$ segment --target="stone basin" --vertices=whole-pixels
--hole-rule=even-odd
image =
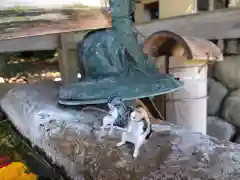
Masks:
[[[120,139],[120,132],[116,131],[112,137],[105,136],[101,141],[98,137],[98,132],[101,120],[104,114],[96,110],[84,111],[79,107],[71,109],[57,105],[59,84],[47,81],[45,82],[14,87],[5,94],[1,100],[1,107],[18,130],[36,146],[42,149],[46,154],[56,164],[64,168],[68,176],[75,180],[83,179],[106,180],[161,180],[234,180],[240,179],[240,145],[235,144],[230,142],[220,141],[214,138],[197,133],[193,133],[181,128],[167,123],[153,124],[153,132],[150,138],[141,148],[139,156],[135,159],[132,158],[132,152],[133,148],[130,144],[124,145],[118,148],[116,144]],[[49,130],[47,133],[41,128],[43,126]]]

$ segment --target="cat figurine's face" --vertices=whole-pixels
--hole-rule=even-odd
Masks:
[[[116,127],[124,128],[126,125],[128,121],[128,118],[125,117],[129,117],[127,113],[128,111],[125,106],[123,101],[121,97],[115,96],[110,96],[107,103],[109,110],[109,111],[107,115],[103,117],[103,125],[100,127],[103,133],[105,128],[106,127],[110,125],[110,129],[108,134],[111,135],[113,131],[113,128]]]
[[[114,104],[108,103],[108,107],[111,111],[112,110],[116,108],[112,105]]]
[[[146,109],[145,111],[142,107],[140,108],[136,108],[133,112],[132,111],[130,115],[131,121],[138,121],[147,117],[148,117],[148,115],[146,111]]]

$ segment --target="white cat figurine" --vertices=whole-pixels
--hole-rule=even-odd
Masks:
[[[118,112],[117,108],[112,105],[108,103],[108,106],[110,110],[109,109],[109,114],[103,117],[103,120],[101,128],[104,131],[105,128],[110,126],[109,134],[111,134],[113,130],[113,125],[118,116]]]
[[[116,96],[113,96],[108,99],[108,106],[109,110],[108,115],[104,116],[102,122],[101,130],[104,131],[104,129],[110,126],[109,135],[112,134],[113,130],[113,128],[115,128],[123,131],[124,129],[127,125],[129,120],[130,114],[132,111],[133,110],[129,107],[125,106],[123,101],[120,97]]]
[[[151,125],[147,112],[144,108],[140,107],[138,107],[132,112],[130,116],[130,120],[126,131],[122,132],[122,134],[121,141],[118,143],[117,144],[118,147],[123,145],[127,142],[129,142],[134,144],[134,148],[133,157],[135,158],[138,156],[140,147],[144,144],[145,140],[146,139],[150,136],[151,132]]]

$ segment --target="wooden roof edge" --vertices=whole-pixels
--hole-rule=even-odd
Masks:
[[[140,29],[142,24],[143,26],[149,24],[156,23],[154,22],[158,23],[159,21],[162,22],[174,20],[181,19],[189,17],[203,16],[202,15],[206,16],[215,14],[223,12],[231,12],[240,11],[240,7],[232,7],[230,8],[219,9],[217,10],[211,11],[197,12],[195,13],[187,14],[176,16],[160,19],[155,19],[148,22],[140,23],[136,23],[135,26],[140,27]]]
[[[56,34],[64,32],[77,31],[98,29],[107,28],[111,27],[111,17],[108,11],[103,8],[101,8],[96,11],[95,9],[84,10],[74,9],[67,9],[66,11],[63,9],[55,9],[55,11],[44,11],[42,10],[36,13],[23,13],[22,16],[6,16],[0,19],[0,40],[22,38],[41,35]]]

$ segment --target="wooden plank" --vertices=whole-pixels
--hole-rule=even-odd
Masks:
[[[226,41],[226,47],[227,45],[226,50],[228,54],[238,54],[239,53],[239,49],[238,45],[239,47],[238,43],[239,44],[237,39],[229,39],[227,40]]]
[[[215,8],[215,0],[209,0],[209,11],[213,11]]]
[[[111,27],[111,17],[105,9],[101,8],[73,8],[67,9],[54,9],[42,10],[40,9],[36,10],[14,11],[0,10],[0,40],[10,39],[33,36],[51,34],[55,34],[65,32],[82,31],[80,30],[98,29]]]
[[[218,40],[217,41],[217,45],[220,49],[222,53],[223,52],[225,48],[224,44],[225,46],[224,41],[225,40],[220,39]]]
[[[30,51],[49,50],[53,50],[59,47],[59,42],[58,40],[59,34],[48,34],[50,35],[34,36],[29,37],[25,38],[21,38],[11,39],[0,40],[0,53],[5,52],[13,52]]]
[[[59,65],[62,79],[63,84],[66,85],[72,83],[74,83],[78,81],[78,76],[77,78],[79,63],[76,54],[77,54],[76,49],[76,42],[75,38],[74,33],[70,32],[66,33],[61,33],[60,35],[61,49],[60,51],[61,53],[59,61]]]
[[[191,14],[197,12],[197,7],[196,0],[185,0],[180,3],[177,5],[173,6],[173,4],[176,4],[176,0],[163,0],[159,1],[159,19],[163,19],[171,17],[174,17],[185,14]]]
[[[154,3],[160,1],[158,0],[139,0],[140,3],[145,4],[149,4]]]
[[[59,38],[60,34],[46,34],[48,35],[35,36],[31,36],[22,38],[18,38],[10,39],[0,40],[0,53],[11,52],[33,51],[49,50],[53,50],[59,48],[60,46],[59,42]],[[76,42],[82,39],[83,37],[88,31],[81,31],[77,32],[74,32],[74,36],[75,42]],[[75,46],[75,44],[71,46]]]
[[[240,9],[238,8],[236,9],[221,10],[204,13],[200,13],[196,14],[170,18],[163,20],[158,20],[143,24],[136,24],[135,26],[138,31],[146,37],[157,31],[165,30],[169,30],[178,33],[182,35],[193,36],[200,38],[211,39],[217,39],[240,38],[240,19],[238,18],[240,15]],[[64,30],[58,27],[53,27],[52,24],[50,29],[43,31],[34,31],[34,28],[29,28],[23,29],[20,34],[19,31],[15,31],[8,33],[3,33],[0,37],[6,36],[1,40],[0,38],[0,52],[12,52],[30,50],[37,50],[54,49],[58,47],[57,37],[58,38],[60,32],[64,32]],[[65,31],[74,31],[76,30],[76,34],[80,34],[77,31],[81,31],[80,27],[78,30],[70,28]],[[46,36],[35,36],[40,34],[44,34]],[[49,31],[52,27],[54,31]],[[21,36],[21,33],[26,35]],[[13,39],[9,41],[6,39]],[[7,34],[10,36],[12,37],[8,37]],[[19,39],[15,38],[18,37]]]
[[[135,18],[135,22],[138,23],[143,23],[145,21],[144,17],[145,13],[144,8],[144,4],[142,3],[136,3]]]
[[[136,25],[136,29],[142,33],[143,35],[147,37],[157,31],[167,30],[172,31],[181,35],[188,36],[192,36],[205,39],[232,39],[240,37],[240,8],[229,8],[231,9],[218,10],[209,12],[199,13],[194,14],[175,17],[169,18],[162,20],[158,20],[152,21],[148,23]]]
[[[73,50],[72,43],[74,43],[73,33],[64,33],[60,34],[60,42],[61,46],[60,55],[59,64],[61,75],[62,81],[64,85],[66,85],[70,83],[74,83],[77,82],[77,75],[78,73],[77,66],[78,68],[77,63],[76,52],[74,48]]]

